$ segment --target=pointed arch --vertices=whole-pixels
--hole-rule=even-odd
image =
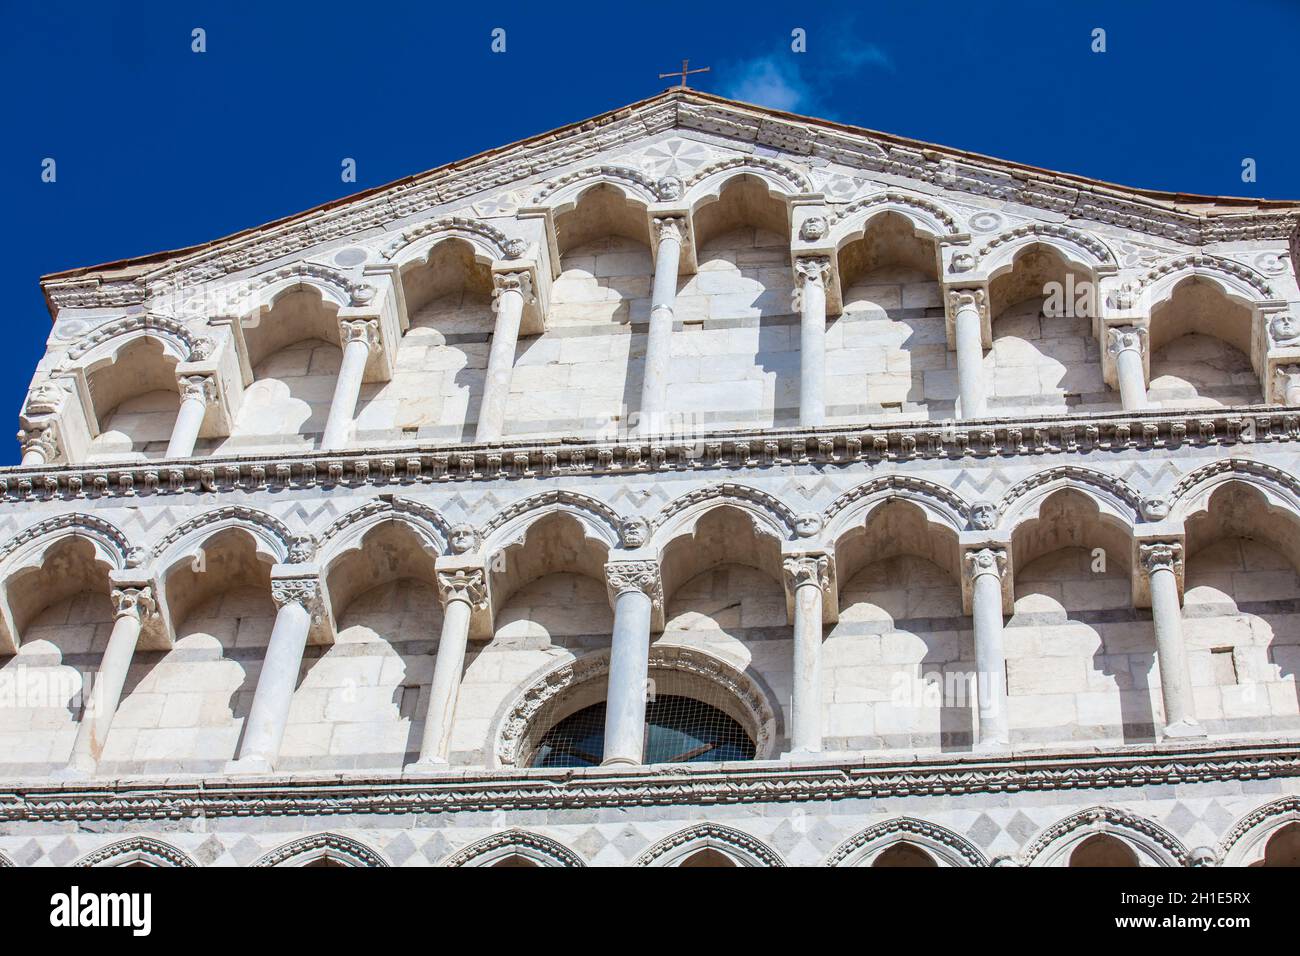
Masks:
[[[1045,829],[1027,847],[1022,856],[1024,866],[1064,866],[1074,849],[1087,838],[1102,833],[1112,835],[1124,841],[1147,865],[1170,866],[1185,866],[1188,854],[1181,841],[1162,826],[1144,817],[1114,807],[1096,806],[1075,813]]]
[[[703,166],[685,179],[683,184],[686,189],[686,204],[695,209],[704,201],[718,196],[727,183],[738,176],[751,175],[763,181],[769,188],[784,197],[813,192],[814,188],[810,178],[795,166],[769,157],[746,155],[728,157]]]
[[[346,866],[361,867],[388,867],[388,863],[378,852],[356,840],[335,833],[327,832],[296,839],[265,854],[254,863],[254,867],[301,867],[326,858]]]
[[[1214,461],[1196,468],[1180,479],[1169,492],[1170,517],[1185,522],[1196,512],[1203,509],[1212,494],[1225,483],[1238,482],[1260,491],[1269,504],[1300,518],[1300,481],[1294,474],[1253,459],[1228,458]]]
[[[647,205],[659,201],[660,197],[656,182],[649,176],[634,168],[613,164],[605,164],[585,167],[550,180],[542,185],[532,199],[534,205],[546,204],[558,210],[572,204],[579,194],[596,185],[606,184],[615,187],[627,198]]]
[[[892,189],[887,190],[852,202],[829,216],[829,241],[838,248],[864,234],[872,220],[885,213],[894,212],[908,221],[913,227],[936,241],[948,236],[957,235],[960,231],[956,220],[950,212],[933,200]]]
[[[1272,836],[1288,825],[1300,822],[1300,795],[1291,795],[1265,804],[1249,812],[1236,821],[1222,841],[1219,848],[1219,856],[1223,866],[1250,866],[1262,860],[1268,843]]]
[[[1097,504],[1100,513],[1123,525],[1131,534],[1133,526],[1141,520],[1142,495],[1123,479],[1097,470],[1073,465],[1064,465],[1040,471],[1016,483],[1004,493],[998,504],[1001,525],[1012,530],[1019,524],[1036,518],[1043,502],[1058,491],[1072,489],[1078,491]]]
[[[410,528],[420,539],[424,547],[435,557],[447,553],[452,524],[439,510],[416,500],[395,495],[382,495],[376,499],[340,515],[319,535],[319,562],[326,567],[339,555],[358,546],[369,530],[386,521],[396,521]]]
[[[115,569],[126,568],[133,549],[125,534],[112,523],[94,515],[72,512],[42,519],[18,531],[0,546],[0,561],[9,566],[28,561],[54,543],[68,537],[79,537],[88,539],[105,562]]]
[[[186,520],[173,528],[150,548],[150,554],[159,568],[165,569],[176,563],[179,558],[191,555],[196,547],[216,533],[229,528],[238,528],[247,532],[258,542],[259,546],[275,563],[287,563],[294,538],[288,527],[276,517],[257,509],[241,505],[232,505],[206,511]]]
[[[881,853],[893,846],[908,844],[922,848],[947,866],[989,866],[986,857],[973,843],[949,829],[930,822],[910,817],[901,817],[876,824],[861,831],[843,842],[829,855],[824,864],[831,867],[868,865]]]
[[[715,850],[737,866],[756,867],[785,867],[784,863],[774,849],[762,841],[743,831],[712,823],[701,823],[679,831],[655,843],[636,860],[635,866],[676,866],[692,855],[702,850]]]
[[[623,519],[612,507],[596,498],[566,489],[553,489],[520,499],[493,515],[484,526],[485,551],[490,554],[520,539],[531,525],[541,517],[558,512],[572,515],[583,525],[589,536],[597,539],[611,549],[620,547]]]
[[[474,251],[476,260],[489,265],[493,260],[517,257],[509,254],[515,250],[505,233],[485,222],[465,217],[445,216],[423,222],[405,230],[381,249],[382,258],[400,266],[421,259],[427,258],[433,247],[449,239],[459,239],[469,244]]]
[[[759,533],[781,540],[793,539],[801,527],[807,528],[805,521],[777,497],[750,486],[729,482],[722,482],[686,493],[668,502],[650,521],[652,531],[650,544],[661,548],[675,538],[689,533],[703,516],[718,507],[729,506],[745,512],[752,518]]]
[[[946,525],[958,534],[966,527],[970,514],[970,505],[961,495],[940,484],[917,477],[891,474],[876,477],[847,489],[825,508],[821,517],[825,529],[824,536],[829,541],[835,541],[851,528],[861,525],[875,508],[888,501],[903,500],[915,504],[939,524]]]
[[[447,858],[441,865],[448,867],[491,867],[511,857],[520,857],[538,866],[549,867],[586,867],[585,863],[578,854],[552,839],[520,829],[511,829],[477,841],[461,849]]]
[[[1059,224],[1032,223],[1013,228],[992,237],[978,251],[978,262],[989,277],[1011,265],[1021,251],[1035,245],[1047,246],[1055,251],[1069,266],[1095,273],[1108,273],[1118,270],[1118,263],[1111,249],[1099,237]]]
[[[194,867],[198,865],[190,856],[174,846],[149,837],[135,837],[106,845],[84,856],[73,865],[79,867],[115,867],[138,864],[156,867]]]

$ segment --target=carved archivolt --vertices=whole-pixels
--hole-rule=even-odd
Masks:
[[[127,865],[133,863],[142,863],[159,867],[197,867],[196,863],[184,852],[170,845],[151,838],[139,837],[116,842],[91,852],[73,865],[80,867],[111,867]]]
[[[1242,283],[1249,287],[1261,299],[1274,299],[1275,295],[1269,283],[1256,271],[1238,262],[1216,255],[1199,253],[1179,256],[1162,262],[1140,277],[1128,289],[1134,298],[1163,280],[1182,272],[1193,274],[1216,274],[1233,281],[1229,283],[1235,287]]]
[[[1289,503],[1293,510],[1300,510],[1300,481],[1293,473],[1256,460],[1229,458],[1214,461],[1197,468],[1181,478],[1170,491],[1169,500],[1174,513],[1184,520],[1189,516],[1188,511],[1205,493],[1226,482],[1237,480],[1273,493]]]
[[[504,232],[482,221],[461,216],[448,216],[425,221],[405,230],[396,238],[388,242],[381,250],[382,257],[387,261],[396,258],[409,246],[431,236],[441,238],[461,238],[481,248],[492,258],[510,258],[506,252],[509,239]]]
[[[699,513],[717,507],[730,505],[747,511],[757,519],[757,530],[780,539],[795,538],[801,518],[788,506],[775,496],[751,487],[731,482],[720,482],[689,492],[670,501],[650,520],[650,524],[661,544],[681,533],[682,522],[673,520],[684,514]]]
[[[542,204],[559,191],[576,183],[591,181],[615,182],[630,187],[648,203],[654,201],[658,198],[655,180],[639,170],[626,166],[606,164],[586,167],[551,180],[542,185],[532,199],[534,204]]]
[[[1067,488],[1079,489],[1092,498],[1103,498],[1132,525],[1140,520],[1143,499],[1141,494],[1122,478],[1075,465],[1064,465],[1038,472],[1018,482],[1005,492],[999,504],[999,513],[1003,515],[1022,510],[1025,506],[1022,501],[1031,500],[1042,493]]]
[[[830,854],[824,865],[832,867],[860,865],[880,852],[897,843],[912,843],[929,851],[951,866],[987,866],[988,862],[983,853],[967,839],[940,825],[909,817],[902,817],[877,824],[861,831],[842,843]]]
[[[523,752],[527,743],[541,736],[534,724],[549,703],[591,681],[605,681],[609,668],[608,651],[569,660],[550,668],[533,680],[508,709],[500,723],[497,735],[496,756],[498,764],[505,767],[516,766],[529,755]],[[730,665],[704,652],[691,648],[657,644],[650,649],[649,670],[672,670],[694,675],[729,693],[743,713],[746,729],[754,738],[756,760],[769,756],[775,741],[776,725],[775,710],[767,695],[756,682]]]
[[[336,552],[361,535],[364,530],[389,518],[400,520],[409,526],[439,554],[445,553],[452,526],[443,514],[436,509],[413,499],[386,495],[347,512],[335,519],[319,536],[321,550]]]
[[[188,519],[176,526],[153,545],[149,552],[156,558],[163,556],[180,543],[201,530],[220,525],[244,529],[267,545],[269,552],[280,562],[287,560],[294,537],[286,525],[274,516],[260,510],[240,505],[230,505],[208,511]]]
[[[76,362],[101,345],[115,338],[130,338],[144,336],[158,339],[178,361],[188,360],[202,339],[179,322],[151,313],[143,313],[116,320],[98,327],[76,343],[65,354],[64,364]]]
[[[0,547],[0,561],[28,545],[45,537],[60,538],[70,536],[86,537],[95,541],[118,568],[126,567],[131,546],[125,535],[113,524],[101,518],[74,512],[44,519],[19,531]]]
[[[682,830],[657,842],[636,860],[635,866],[671,866],[703,849],[717,850],[739,865],[759,867],[784,867],[784,863],[772,848],[760,840],[742,831],[713,823],[702,823]]]
[[[1189,856],[1181,841],[1166,829],[1146,818],[1117,808],[1098,806],[1080,811],[1046,829],[1027,846],[1021,855],[1023,866],[1051,866],[1067,856],[1078,843],[1097,833],[1110,833],[1124,840],[1151,859],[1164,866],[1183,866]]]
[[[857,524],[859,511],[873,503],[874,499],[912,501],[926,510],[937,514],[956,531],[962,531],[969,518],[969,505],[962,496],[940,484],[912,476],[890,474],[876,477],[853,487],[840,494],[822,513],[827,528],[839,528],[846,523]],[[845,511],[851,514],[840,517]]]
[[[899,206],[922,213],[924,218],[929,217],[936,221],[947,235],[957,235],[960,230],[954,217],[941,206],[931,200],[890,189],[855,201],[829,216],[829,224],[833,226],[847,222],[861,213],[883,205]],[[868,212],[861,219],[869,219],[872,213]]]
[[[1060,240],[1074,245],[1085,251],[1096,265],[1118,265],[1112,252],[1102,241],[1082,231],[1058,224],[1033,223],[1020,226],[993,237],[980,249],[978,255],[981,259],[1004,246],[1017,244],[1022,240],[1030,237]]]
[[[585,867],[585,863],[577,854],[555,841],[540,835],[517,829],[513,829],[484,838],[463,848],[447,858],[442,865],[449,867],[473,866],[478,867],[491,866],[504,859],[518,856],[542,866],[569,867]]]
[[[1247,866],[1261,859],[1268,840],[1279,830],[1286,825],[1300,821],[1300,796],[1293,795],[1266,804],[1253,810],[1235,823],[1221,843],[1219,849],[1219,858],[1224,866]]]
[[[301,261],[259,275],[252,282],[244,298],[255,295],[259,305],[268,306],[282,293],[298,287],[305,286],[315,289],[341,306],[360,304],[370,287],[354,281],[344,272],[318,263]]]
[[[254,867],[303,866],[323,857],[347,865],[358,867],[386,867],[390,865],[377,852],[357,841],[334,833],[322,833],[295,840],[265,854],[254,863]]]
[[[730,170],[751,171],[764,173],[766,178],[775,178],[785,184],[792,193],[811,193],[814,188],[809,178],[803,173],[791,165],[767,157],[743,155],[725,158],[701,167],[684,180],[684,186],[688,189],[717,173]]]
[[[600,537],[611,547],[618,547],[623,519],[613,508],[596,498],[564,489],[553,489],[519,500],[494,515],[484,527],[484,536],[488,537],[499,530],[513,525],[523,517],[534,511],[544,513],[560,510],[573,513],[594,527]]]

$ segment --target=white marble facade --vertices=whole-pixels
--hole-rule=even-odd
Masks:
[[[166,258],[44,277],[55,324],[21,417],[23,464],[0,473],[0,865],[1123,865],[1295,865],[1300,858],[1300,576],[1300,294],[1291,250],[1300,204],[1159,197],[677,91],[363,197]],[[646,766],[645,684],[716,703],[750,738],[754,760]],[[539,740],[562,716],[606,701],[602,766],[533,768]]]

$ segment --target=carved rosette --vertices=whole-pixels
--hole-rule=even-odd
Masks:
[[[964,558],[964,569],[967,576],[972,582],[981,575],[990,574],[995,575],[1000,579],[1005,575],[1008,563],[1006,550],[1001,548],[986,547],[981,549],[967,552]]]
[[[202,402],[205,406],[215,401],[217,393],[215,377],[205,375],[190,375],[178,378],[178,385],[182,402],[188,400],[197,400]]]
[[[605,565],[607,585],[613,598],[623,593],[631,591],[639,591],[646,594],[656,606],[662,603],[662,584],[658,562],[649,560],[637,561],[612,562]]]
[[[810,554],[787,557],[783,562],[783,569],[788,585],[792,591],[811,584],[824,592],[828,589],[830,581],[829,571],[830,561],[827,555]]]
[[[1139,559],[1144,570],[1149,575],[1160,570],[1167,570],[1178,574],[1181,570],[1183,559],[1183,545],[1178,541],[1145,543],[1139,546]]]
[[[673,240],[680,242],[684,241],[686,234],[686,222],[685,217],[669,216],[667,217],[657,217],[653,219],[656,241]]]
[[[495,312],[499,310],[502,296],[511,292],[518,293],[525,304],[533,300],[533,286],[531,274],[527,271],[522,270],[513,272],[501,272],[493,274],[492,310]]]
[[[486,577],[482,568],[460,568],[455,570],[437,571],[437,579],[439,590],[444,606],[453,601],[460,601],[470,605],[474,609],[484,609],[487,605]]]
[[[1126,326],[1122,327],[1114,327],[1107,329],[1107,352],[1113,357],[1117,358],[1120,353],[1126,350],[1134,350],[1141,356],[1145,351],[1148,335],[1147,330],[1141,327]]]
[[[115,618],[132,617],[141,622],[157,613],[157,605],[150,587],[126,587],[112,589],[111,596]]]
[[[352,342],[357,341],[363,342],[369,351],[374,351],[378,349],[380,342],[379,322],[373,319],[367,320],[358,319],[356,320],[341,320],[339,324],[341,344],[344,348]]]

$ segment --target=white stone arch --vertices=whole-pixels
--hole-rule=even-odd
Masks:
[[[89,541],[95,549],[98,557],[115,570],[125,568],[133,556],[133,549],[126,535],[111,522],[93,515],[73,512],[42,519],[18,531],[0,546],[0,580],[6,579],[16,570],[36,563],[48,548],[70,537],[83,538]]]
[[[894,213],[908,221],[915,230],[937,244],[946,237],[958,234],[959,230],[955,217],[935,201],[894,190],[887,191],[857,200],[844,207],[830,217],[829,241],[839,250],[864,236],[873,220],[882,215]]]
[[[593,497],[564,489],[553,489],[526,497],[505,507],[490,518],[483,528],[485,554],[491,555],[505,548],[523,541],[532,525],[542,518],[558,513],[569,515],[577,519],[584,529],[584,535],[611,550],[620,547],[623,519],[611,506]]]
[[[752,487],[730,482],[722,482],[704,487],[677,497],[666,504],[650,519],[651,533],[649,544],[661,553],[670,542],[682,536],[692,534],[701,519],[718,508],[729,507],[749,515],[757,533],[782,541],[793,540],[801,529],[808,530],[809,518],[797,514],[776,496]]]
[[[381,252],[383,258],[400,268],[416,263],[427,261],[437,246],[451,240],[460,240],[471,248],[475,263],[489,268],[495,260],[512,258],[506,250],[515,251],[505,233],[489,224],[464,217],[436,218],[413,226],[388,243]]]
[[[143,313],[122,318],[102,325],[92,330],[71,346],[65,354],[61,367],[66,370],[78,369],[86,376],[114,361],[125,348],[142,339],[151,339],[160,343],[164,356],[179,362],[189,361],[194,356],[195,350],[205,348],[199,344],[205,340],[178,321],[150,313]]]
[[[1219,846],[1219,858],[1222,866],[1244,867],[1256,864],[1263,860],[1267,845],[1272,836],[1289,824],[1300,823],[1300,796],[1292,795],[1264,804],[1241,817],[1228,831]]]
[[[886,475],[870,479],[842,492],[821,514],[823,525],[822,538],[831,547],[853,529],[862,527],[875,509],[888,502],[901,500],[916,505],[926,514],[929,520],[958,534],[965,529],[969,518],[970,506],[961,495],[942,485],[923,479],[908,476]]]
[[[719,199],[722,192],[733,179],[747,175],[758,179],[766,185],[768,192],[783,200],[788,200],[794,196],[814,192],[813,184],[807,175],[792,165],[772,158],[746,155],[728,157],[703,166],[684,180],[685,194],[683,204],[689,207],[694,215],[701,207]]]
[[[1230,299],[1254,312],[1260,304],[1276,301],[1276,295],[1266,278],[1251,267],[1223,257],[1206,254],[1193,254],[1171,257],[1159,263],[1131,284],[1131,293],[1143,312],[1149,315],[1159,305],[1172,297],[1175,289],[1187,278],[1205,279]]]
[[[915,846],[927,852],[939,866],[955,867],[988,866],[988,859],[973,843],[949,829],[930,822],[910,817],[900,817],[876,824],[863,830],[841,843],[827,858],[824,865],[831,867],[846,867],[869,866],[883,852],[900,844]]]
[[[446,858],[441,865],[447,867],[491,867],[509,858],[520,857],[540,867],[583,867],[587,865],[578,854],[552,839],[521,829],[512,829],[487,837],[470,844]]]
[[[205,543],[218,533],[228,529],[240,529],[253,538],[258,553],[270,563],[286,563],[295,538],[286,525],[270,514],[247,506],[231,505],[205,511],[182,522],[157,541],[150,550],[153,566],[163,572],[168,572],[180,562],[194,558],[200,553]]]
[[[392,495],[384,495],[339,516],[319,533],[317,559],[322,567],[331,567],[343,554],[356,550],[371,530],[390,521],[399,523],[414,532],[431,559],[447,553],[452,523],[436,508],[414,500]]]
[[[317,292],[324,303],[343,308],[357,303],[357,295],[362,285],[353,281],[346,272],[316,263],[299,262],[258,276],[252,280],[248,296],[238,310],[245,317],[259,312],[271,310],[280,298],[292,292],[306,289]]]
[[[389,863],[375,850],[356,840],[335,833],[327,832],[299,838],[281,846],[265,854],[251,865],[255,867],[303,867],[324,858],[346,866],[359,867],[388,867]]]
[[[774,849],[759,839],[740,830],[714,823],[700,823],[677,832],[658,841],[638,857],[635,866],[676,866],[695,853],[707,849],[718,852],[739,867],[785,867],[784,863]]]
[[[1007,230],[988,239],[977,252],[977,263],[991,280],[1013,268],[1017,256],[1023,251],[1034,246],[1044,246],[1056,252],[1069,268],[1086,272],[1095,276],[1115,272],[1118,267],[1114,253],[1104,241],[1093,235],[1064,225],[1033,223]]]
[[[495,767],[518,767],[547,729],[582,707],[603,700],[609,669],[609,651],[600,651],[544,665],[523,682],[521,691],[499,711],[493,723]],[[649,671],[676,671],[704,681],[728,693],[727,701],[712,700],[730,706],[722,708],[751,735],[755,748],[755,760],[775,759],[775,747],[783,731],[778,715],[782,712],[780,703],[766,686],[731,663],[703,649],[671,644],[652,644],[649,654]],[[567,708],[555,709],[572,697]]]
[[[1184,866],[1189,855],[1181,841],[1162,826],[1144,817],[1118,808],[1095,806],[1075,813],[1048,827],[1030,842],[1022,854],[1022,865],[1036,867],[1058,867],[1067,865],[1071,854],[1080,843],[1095,834],[1108,834],[1121,840],[1135,853],[1141,866]]]
[[[1006,491],[998,503],[997,511],[1000,518],[995,526],[1014,532],[1022,524],[1038,519],[1043,504],[1056,493],[1066,489],[1076,491],[1098,507],[1099,517],[1113,524],[1131,538],[1135,526],[1141,519],[1142,496],[1122,478],[1089,468],[1067,465],[1044,470],[1021,480]]]
[[[631,167],[614,164],[605,164],[585,167],[547,181],[538,189],[533,198],[533,205],[547,205],[556,215],[573,207],[584,193],[594,187],[604,184],[614,187],[628,199],[648,206],[660,199],[659,190],[655,180],[644,172]]]
[[[1229,458],[1219,460],[1200,466],[1179,480],[1169,493],[1170,518],[1185,524],[1194,516],[1205,511],[1215,491],[1227,484],[1238,483],[1260,492],[1268,505],[1279,509],[1295,520],[1300,520],[1300,480],[1293,474],[1271,465],[1250,459]]]
[[[155,867],[196,867],[197,865],[190,856],[174,846],[149,837],[135,837],[108,844],[84,856],[73,865],[77,867],[116,867],[139,864]]]

